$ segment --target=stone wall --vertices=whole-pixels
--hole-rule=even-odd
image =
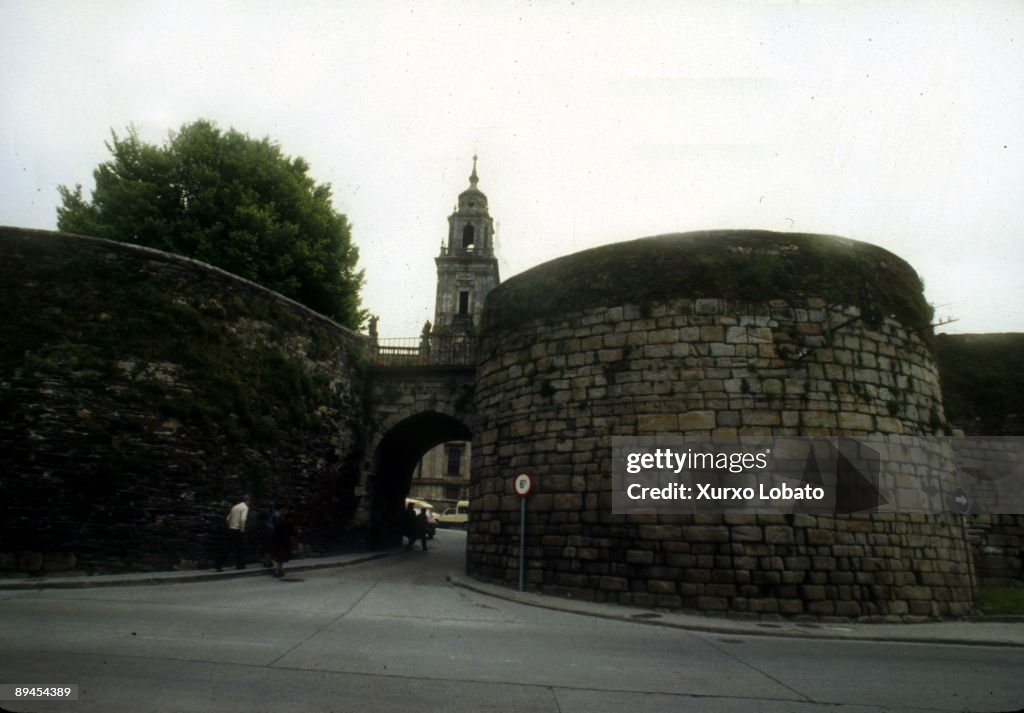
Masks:
[[[863,313],[873,307],[862,292],[857,305],[789,283],[767,284],[744,299],[709,294],[714,286],[692,282],[659,287],[661,299],[634,301],[606,290],[605,303],[557,313],[516,315],[507,297],[530,304],[531,286],[552,283],[528,273],[506,282],[486,308],[500,312],[502,328],[491,330],[484,339],[476,389],[478,419],[474,433],[468,572],[480,578],[513,584],[518,578],[519,505],[510,485],[516,472],[528,471],[537,483],[527,511],[526,581],[530,589],[591,600],[712,612],[737,617],[900,620],[965,615],[971,607],[972,589],[963,530],[957,517],[920,515],[613,515],[611,505],[611,437],[665,434],[706,435],[803,435],[932,434],[945,426],[936,369],[920,326],[893,318],[885,307],[871,317]],[[600,287],[611,280],[625,286],[644,284],[632,266],[703,260],[708,266],[707,243],[680,238],[639,241],[607,263],[587,254],[578,261],[585,279]],[[752,261],[810,252],[803,236],[715,235],[719,249]],[[894,281],[891,272],[910,270],[900,259],[871,246],[838,240],[835,249],[865,262],[883,280]],[[560,282],[573,279],[571,258],[559,262]],[[830,272],[829,254],[817,252],[810,261],[821,260],[821,274]]]
[[[202,263],[136,246],[65,234],[0,228],[0,565],[3,570],[120,570],[202,566],[211,560],[227,508],[246,491],[255,496],[251,527],[256,533],[271,500],[287,501],[294,506],[307,549],[335,550],[354,545],[346,539],[359,507],[357,489],[361,451],[363,339],[289,299]]]
[[[987,514],[968,517],[968,527],[969,537],[973,550],[974,563],[979,580],[994,585],[1024,584],[1024,514]]]

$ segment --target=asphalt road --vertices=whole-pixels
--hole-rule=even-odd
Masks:
[[[194,583],[88,589],[0,592],[0,683],[79,684],[79,700],[72,702],[1,701],[0,708],[12,711],[186,711],[226,713],[262,711],[443,712],[647,713],[671,711],[769,713],[896,711],[1014,711],[1024,708],[1024,648],[813,640],[705,633],[608,620],[523,605],[449,586],[445,574],[462,570],[464,533],[442,531],[429,552],[413,551],[348,567],[293,574],[280,581],[269,576]]]

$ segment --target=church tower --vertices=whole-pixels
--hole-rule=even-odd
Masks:
[[[498,264],[494,252],[494,227],[488,208],[487,198],[478,188],[477,159],[474,155],[469,187],[459,195],[456,210],[449,216],[448,234],[435,261],[437,268],[437,288],[434,324],[432,330],[425,329],[421,345],[434,359],[456,358],[471,358],[475,364],[474,333],[479,326],[485,298],[500,282]],[[440,444],[427,452],[414,470],[409,496],[428,500],[436,506],[457,506],[468,498],[471,455],[471,443],[464,441],[453,441]]]
[[[479,325],[485,296],[500,282],[497,259],[494,255],[494,232],[493,221],[488,212],[487,196],[478,189],[477,159],[474,155],[469,187],[459,195],[456,210],[448,218],[449,225],[447,240],[442,243],[439,256],[435,258],[437,269],[437,288],[433,334],[438,335],[472,334]]]

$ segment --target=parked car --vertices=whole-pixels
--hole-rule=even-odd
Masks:
[[[454,507],[448,507],[436,517],[438,523],[443,526],[454,527],[466,527],[468,516],[469,500],[459,500]]]
[[[433,539],[436,533],[437,525],[437,521],[434,515],[434,506],[429,502],[413,498],[405,498],[405,506],[407,509],[410,503],[418,515],[422,511],[426,511],[427,521],[427,535],[428,539]]]

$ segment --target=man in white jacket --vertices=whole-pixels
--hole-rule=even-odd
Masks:
[[[225,559],[229,550],[233,552],[236,564],[236,569],[245,569],[246,565],[245,558],[245,530],[248,513],[251,502],[251,496],[247,494],[243,497],[242,501],[233,506],[226,517],[227,530],[225,543],[221,550],[216,567],[217,571],[222,571]]]

